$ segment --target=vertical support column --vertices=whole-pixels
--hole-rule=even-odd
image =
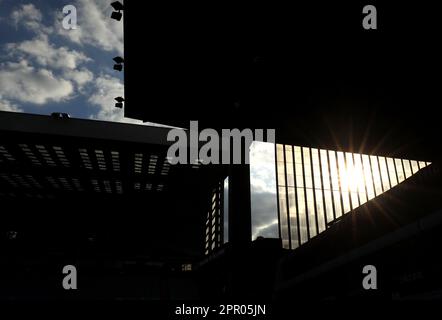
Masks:
[[[251,242],[251,210],[250,177],[250,164],[241,164],[239,165],[231,165],[229,172],[229,242],[232,247],[241,248],[247,247]]]
[[[250,295],[250,284],[253,279],[250,276],[250,271],[252,267],[249,259],[251,243],[251,217],[250,172],[250,165],[244,164],[230,165],[229,172],[229,214],[228,212],[229,220],[229,242],[231,250],[230,257],[230,275],[229,277],[231,298],[235,298],[246,297]]]

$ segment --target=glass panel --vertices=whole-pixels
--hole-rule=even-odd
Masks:
[[[290,217],[290,224],[291,240],[292,244],[291,248],[293,249],[299,246],[298,241],[298,234],[297,219],[296,200],[295,193],[295,189],[293,188],[288,188],[289,211]]]
[[[317,232],[316,224],[315,211],[315,205],[313,191],[312,189],[306,189],[307,198],[308,218],[309,228],[310,234],[310,238],[316,236]]]
[[[306,213],[306,209],[305,198],[304,189],[302,188],[297,188],[298,204],[299,224],[300,229],[299,232],[300,232],[301,244],[306,242],[308,239]]]
[[[419,165],[420,169],[424,168],[426,165],[426,163],[422,161],[417,162],[419,163]]]
[[[367,191],[367,199],[370,200],[374,198],[375,197],[375,193],[374,191],[372,174],[370,160],[368,155],[362,155],[362,163],[363,167],[364,175]]]
[[[333,151],[329,151],[330,172],[331,176],[332,188],[333,192],[334,202],[336,217],[340,217],[342,214],[341,200],[341,196],[339,182],[339,176],[337,166],[336,157],[336,153]]]
[[[295,157],[295,166],[296,182],[296,186],[299,187],[304,187],[303,171],[302,160],[302,155],[301,148],[299,147],[294,147]]]
[[[284,153],[283,155],[284,146],[281,144],[277,144],[277,150],[276,155],[277,161],[283,161],[284,159]]]
[[[338,167],[339,177],[340,186],[342,191],[347,191],[349,190],[348,183],[348,179],[347,175],[345,162],[344,155],[342,152],[337,152],[337,163]]]
[[[378,157],[379,164],[380,166],[380,170],[383,186],[383,190],[386,191],[390,189],[389,174],[387,167],[386,159],[383,157]]]
[[[316,194],[316,206],[318,223],[319,233],[325,230],[325,224],[324,205],[322,195],[322,191],[323,190],[315,189]]]
[[[405,176],[407,178],[409,178],[412,174],[411,165],[409,160],[403,160],[402,159],[404,168]]]
[[[277,171],[279,179],[280,209],[281,235],[284,248],[295,248],[304,243],[326,229],[328,223],[371,199],[381,194],[418,171],[421,168],[429,164],[412,160],[405,160],[357,154],[352,153],[295,146],[277,145]]]
[[[348,177],[346,169],[344,154],[341,152],[337,152],[337,160],[339,173],[339,177],[342,194],[343,210],[344,214],[350,211],[351,209],[350,205]]]
[[[278,180],[278,186],[284,186],[285,184],[285,166],[284,162],[277,161]]]
[[[354,160],[354,166],[355,174],[358,178],[357,185],[359,196],[360,205],[361,205],[367,201],[367,197],[365,183],[365,178],[362,166],[362,159],[360,154],[353,154]]]
[[[285,153],[286,153],[285,155],[286,163],[293,163],[293,160],[292,147],[287,145],[285,147]]]
[[[361,177],[359,177],[355,171],[354,165],[353,162],[353,157],[352,153],[346,153],[345,156],[346,158],[347,176],[349,191],[351,192],[351,196],[352,208],[355,208],[359,206],[358,193],[358,184]]]
[[[351,207],[354,209],[358,207],[359,206],[358,193],[356,192],[352,192],[350,193],[351,197]]]
[[[303,164],[297,163],[295,164],[296,182],[296,186],[299,187],[304,187],[303,167],[302,165]]]
[[[398,183],[400,183],[405,180],[405,175],[404,173],[401,159],[394,159],[395,161],[396,168],[398,179]]]
[[[334,205],[336,216],[336,218],[339,218],[343,213],[341,198],[341,193],[338,191],[333,191]]]
[[[322,188],[321,173],[321,169],[319,157],[319,149],[311,149],[312,155],[313,175],[316,200],[316,211],[318,223],[319,232],[325,231],[325,217],[324,204]]]
[[[414,174],[418,172],[419,170],[419,166],[417,161],[413,160],[411,160],[411,166],[413,175]]]
[[[280,186],[284,186],[285,184],[285,173],[284,154],[284,149],[283,145],[279,144],[277,144],[277,148],[276,157],[277,165],[278,185]]]
[[[288,163],[286,163],[287,169],[286,167],[287,173],[287,177],[286,175],[287,181],[287,185],[290,187],[294,187],[294,170],[293,163],[286,162]]]
[[[326,215],[327,219],[326,223],[328,223],[334,220],[333,211],[332,193],[330,190],[326,190],[324,191],[325,203]]]
[[[311,168],[311,164],[310,149],[303,147],[302,150],[303,151],[304,167],[305,182],[307,201],[308,222],[309,226],[310,238],[315,236],[317,233],[316,225],[315,208],[314,196],[312,188],[313,188],[313,180]]]
[[[346,172],[347,176],[348,186],[350,192],[357,192],[357,182],[359,177],[356,174],[354,168],[353,162],[353,158],[351,153],[345,153],[346,161],[346,168],[347,168]]]
[[[321,163],[322,174],[323,184],[323,189],[326,190],[330,190],[331,188],[330,173],[328,169],[327,155],[327,151],[326,150],[322,150],[320,151]]]
[[[279,196],[280,216],[280,220],[281,236],[283,243],[283,247],[287,249],[289,249],[288,235],[288,226],[287,213],[286,192],[285,187],[279,187]]]
[[[323,184],[324,196],[326,216],[326,223],[328,223],[334,220],[333,209],[332,195],[331,188],[331,183],[330,174],[328,166],[327,155],[327,151],[325,150],[320,150],[320,158],[322,173]]]
[[[321,175],[321,171],[319,159],[319,154],[317,149],[312,149],[312,161],[313,169],[314,185],[315,189],[322,189]]]
[[[311,167],[310,155],[309,148],[302,148],[303,150],[304,165],[305,185],[306,188],[312,188],[313,186],[312,176]]]
[[[302,163],[302,156],[301,147],[297,146],[294,146],[295,158],[295,162],[298,163]]]
[[[339,174],[337,169],[337,165],[336,161],[335,152],[330,151],[329,153],[330,171],[332,186],[332,190],[338,191],[340,190],[339,181]]]
[[[373,179],[375,191],[376,196],[380,195],[383,191],[382,187],[378,161],[376,156],[370,156],[371,163],[371,167],[373,174]]]
[[[396,172],[394,163],[394,159],[390,158],[387,158],[387,166],[388,168],[391,185],[391,187],[393,187],[398,184],[397,179]]]

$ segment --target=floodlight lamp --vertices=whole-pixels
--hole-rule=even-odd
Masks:
[[[113,12],[112,11],[111,18],[115,20],[120,21],[122,17],[122,13],[120,12],[115,12],[117,11]]]
[[[124,59],[122,57],[118,56],[114,58],[113,57],[113,61],[118,64],[120,64],[124,63]]]
[[[111,6],[112,6],[114,10],[119,11],[124,10],[124,6],[120,1],[116,1],[112,3],[111,2]]]

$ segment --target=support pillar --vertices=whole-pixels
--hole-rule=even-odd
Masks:
[[[250,182],[250,164],[242,164],[240,165],[231,165],[229,172],[229,238],[229,242],[233,248],[247,248],[251,242],[251,205]]]

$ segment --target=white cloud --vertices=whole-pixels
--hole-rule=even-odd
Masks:
[[[10,43],[5,46],[9,51],[10,55],[21,58],[32,59],[42,66],[57,69],[75,69],[80,64],[84,62],[91,61],[91,59],[81,52],[69,49],[65,47],[56,47],[49,43],[48,35],[42,34],[31,40],[26,40],[19,43]]]
[[[257,142],[253,142],[250,148],[250,156],[251,178],[251,186],[253,192],[276,193],[276,188],[275,167],[274,144],[270,143]]]
[[[0,110],[2,111],[19,112],[23,112],[23,110],[21,108],[7,100],[3,99],[0,95]]]
[[[0,95],[6,98],[34,104],[44,104],[50,101],[59,102],[67,100],[73,92],[74,88],[71,82],[56,76],[49,70],[45,69],[38,69],[31,66],[26,60],[22,60],[18,63],[11,62],[0,64]]]
[[[91,116],[92,119],[121,122],[142,124],[143,122],[125,118],[122,109],[115,108],[115,102],[114,98],[120,96],[124,96],[124,86],[118,78],[112,77],[108,75],[102,75],[95,80],[95,93],[90,96],[88,100],[91,104],[99,107],[98,111],[95,116]]]
[[[14,10],[11,14],[11,18],[14,24],[17,26],[20,24],[24,24],[26,26],[31,28],[37,26],[41,23],[42,19],[42,15],[40,11],[32,4],[24,4],[26,5],[22,5],[19,9]]]
[[[33,4],[26,4],[22,5],[11,13],[11,19],[13,23],[16,27],[23,26],[27,29],[39,33],[41,32],[48,33],[52,32],[52,28],[45,27],[42,23],[43,16],[40,10],[36,8]]]
[[[65,30],[62,26],[62,15],[57,16],[57,27],[58,33],[73,42],[82,45],[90,45],[108,51],[115,51],[122,55],[123,53],[123,21],[119,22],[109,18],[112,11],[109,0],[77,0],[74,4],[77,9],[77,15],[78,19],[77,24],[77,29],[73,30]]]
[[[43,24],[44,18],[41,12],[32,4],[22,5],[11,13],[11,19],[16,27],[24,27],[35,32],[34,38],[15,43],[10,43],[5,46],[12,61],[0,64],[0,95],[9,101],[17,101],[42,105],[51,102],[62,102],[73,97],[77,91],[83,95],[92,91],[87,101],[92,105],[98,107],[90,118],[102,120],[143,124],[141,121],[124,118],[123,110],[116,108],[114,98],[118,96],[124,96],[124,86],[119,79],[108,75],[102,75],[96,78],[93,73],[82,64],[92,60],[82,52],[63,46],[57,46],[51,41],[55,31],[59,35],[72,42],[81,46],[88,45],[107,51],[114,51],[122,55],[123,51],[123,23],[110,19],[112,9],[108,0],[74,0],[72,4],[77,7],[78,23],[76,30],[65,30],[62,26],[63,15],[60,9],[55,13],[56,19],[56,24],[48,27]],[[13,109],[15,105],[2,101],[3,108]]]
[[[257,226],[253,226],[252,235],[252,239],[255,239],[260,236],[267,238],[277,238],[279,237],[278,232],[278,220],[277,218],[270,221],[266,224],[261,225]],[[272,212],[274,217],[277,215],[276,210]],[[273,211],[276,208],[272,208]]]
[[[92,60],[83,53],[63,46],[56,46],[50,42],[47,30],[41,23],[42,15],[33,5],[25,5],[13,12],[11,16],[15,24],[23,23],[27,28],[32,28],[38,34],[32,39],[14,43],[10,43],[5,46],[8,55],[14,62],[0,64],[0,94],[14,100],[41,105],[50,102],[62,102],[74,96],[76,85],[80,93],[83,93],[83,87],[94,79],[93,73],[80,65]]]
[[[252,214],[252,236],[254,239],[258,236],[271,237],[278,237],[277,204],[276,191],[275,162],[274,148],[274,144],[270,143],[256,142],[255,140],[250,147],[250,167]]]
[[[74,81],[80,89],[86,84],[93,80],[94,76],[92,72],[85,68],[83,68],[79,70],[68,70],[64,72],[64,78]]]

